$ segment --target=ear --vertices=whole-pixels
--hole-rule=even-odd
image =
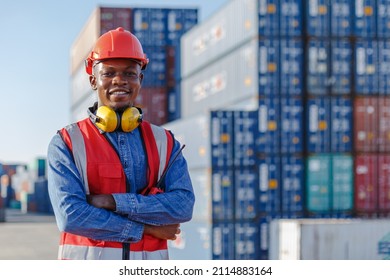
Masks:
[[[90,75],[89,78],[90,84],[92,89],[95,90],[97,89],[96,81],[96,77],[94,75]]]
[[[141,72],[139,76],[140,83],[142,86],[143,78],[144,78],[144,74]]]

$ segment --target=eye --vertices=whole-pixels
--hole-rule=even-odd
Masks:
[[[138,74],[134,72],[125,72],[124,75],[129,78],[131,79],[135,79],[138,78]]]
[[[103,77],[111,77],[115,75],[115,73],[111,71],[106,71],[101,74]]]

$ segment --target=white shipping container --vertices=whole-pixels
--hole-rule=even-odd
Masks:
[[[77,104],[91,94],[93,91],[90,84],[89,79],[89,75],[86,73],[84,64],[83,66],[82,64],[78,69],[74,71],[74,73],[71,78],[71,106],[77,106]]]
[[[87,117],[88,117],[88,115],[87,111],[89,107],[93,106],[94,103],[97,102],[97,94],[93,90],[88,94],[84,95],[82,99],[77,102],[77,104],[74,104],[71,108],[71,122],[75,122],[83,119]]]
[[[199,114],[189,118],[185,118],[181,119],[165,124],[164,128],[171,130],[175,137],[182,145],[185,144],[186,146],[183,150],[183,154],[186,159],[189,169],[204,168],[208,168],[211,166],[210,145],[209,137],[210,131],[209,125],[210,121],[210,117],[209,114],[201,115]]]
[[[195,198],[196,198],[194,207],[193,212],[192,221],[211,221],[212,214],[211,205],[211,168],[203,168],[201,169],[189,169],[191,179],[194,190]]]
[[[270,225],[270,244],[269,259],[274,260],[374,260],[389,259],[390,255],[390,219],[285,219],[274,219]]]
[[[210,110],[216,110],[228,107],[243,101],[249,98],[257,96],[258,90],[258,49],[259,47],[257,39],[253,39],[231,53],[214,63],[208,65],[208,67],[190,77],[183,79],[181,83],[181,90],[182,94],[181,105],[182,117],[184,118],[199,114],[208,115]]]
[[[259,108],[259,99],[257,95],[256,96],[252,96],[246,99],[235,102],[224,107],[224,109],[228,110],[249,111],[258,110]]]
[[[70,54],[70,72],[72,76],[83,64],[84,66],[84,61],[87,57],[93,46],[100,35],[100,8],[96,8],[93,12],[89,18],[81,31],[74,42],[71,47]]]
[[[258,32],[258,21],[257,0],[231,0],[217,12],[201,24],[194,27],[182,36],[181,43],[181,55],[182,59],[181,64],[182,74],[182,79],[192,74],[196,71],[208,65],[249,40],[257,36]]]

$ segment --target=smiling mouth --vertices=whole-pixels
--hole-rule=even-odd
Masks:
[[[129,92],[123,91],[114,91],[116,92],[111,92],[110,95],[113,96],[125,96],[130,94]]]

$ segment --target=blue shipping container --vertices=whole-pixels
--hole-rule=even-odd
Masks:
[[[258,4],[258,8],[259,34],[261,36],[270,37],[279,35],[279,13],[278,8],[279,10],[278,0],[259,0]]]
[[[143,47],[148,46],[165,46],[168,44],[167,37],[167,14],[164,9],[148,8],[134,8],[132,10],[133,28],[132,32],[140,41]]]
[[[368,95],[377,94],[379,90],[378,89],[378,44],[377,40],[357,40],[355,46],[355,90],[357,94]]]
[[[234,128],[233,118],[234,116],[232,111],[211,111],[210,128],[211,150],[211,163],[213,167],[232,167],[234,163],[234,154],[233,150],[234,146],[233,142],[234,136],[233,128]]]
[[[234,166],[253,166],[257,163],[256,158],[256,142],[258,131],[258,111],[234,111],[233,115],[233,126],[234,124],[233,133],[234,137],[233,141],[234,147]]]
[[[304,206],[304,162],[302,156],[281,156],[281,183],[282,181],[281,190],[281,211],[283,216],[303,216]]]
[[[303,45],[302,40],[298,39],[281,39],[280,42],[280,87],[279,91],[281,95],[286,95],[303,96],[303,70],[304,72],[303,61],[304,57],[303,52]]]
[[[259,234],[259,225],[255,222],[237,222],[235,225],[235,260],[255,260],[259,259],[259,245],[260,241]]]
[[[377,0],[377,36],[380,38],[390,38],[390,1],[388,0]]]
[[[169,122],[180,119],[181,115],[181,107],[180,103],[181,99],[180,88],[180,83],[175,86],[176,87],[170,88],[168,90],[168,122]]]
[[[337,39],[339,40],[332,40],[331,47],[331,80],[330,78],[331,92],[333,94],[338,94],[343,95],[350,94],[352,90],[352,46],[349,40]]]
[[[329,24],[330,20],[329,19],[330,15],[329,10],[329,0],[310,0],[306,1],[306,8],[306,31],[309,36],[320,37],[324,37],[329,35],[329,30],[330,28]]]
[[[354,35],[360,37],[365,38],[370,37],[372,38],[376,36],[376,0],[359,0],[355,2],[354,15]]]
[[[235,256],[234,248],[235,246],[235,237],[234,235],[235,231],[235,227],[233,222],[220,222],[216,223],[213,223],[212,228],[212,256],[213,260],[233,260]]]
[[[180,44],[176,46],[175,45],[174,64],[174,78],[177,83],[180,82],[181,82],[181,49]]]
[[[282,97],[280,100],[281,105],[280,106],[280,128],[281,140],[280,153],[299,153],[303,152],[303,104],[301,98],[288,97],[286,98]]]
[[[330,151],[330,123],[331,119],[330,114],[330,101],[328,97],[317,97],[315,98],[309,98],[307,101],[307,132],[306,136],[307,138],[306,143],[307,147],[307,151],[311,153],[321,153]]]
[[[330,47],[330,42],[328,41],[317,39],[310,39],[308,43],[307,56],[307,88],[308,94],[319,95],[324,95],[328,93],[329,79],[329,67],[330,53],[329,55]]]
[[[330,137],[331,147],[331,152],[352,152],[353,127],[352,120],[352,103],[350,98],[337,97],[333,97],[331,100],[331,133]]]
[[[280,14],[280,30],[279,32],[281,36],[291,37],[294,36],[298,37],[302,35],[303,31],[303,9],[302,0],[279,0],[280,11],[279,16]]]
[[[150,61],[147,67],[144,71],[144,78],[142,82],[142,87],[157,87],[166,86],[167,82],[167,78],[166,73],[167,63],[166,48],[162,46],[144,46],[143,49]]]
[[[258,64],[259,74],[259,96],[269,96],[278,94],[279,90],[279,44],[279,40],[275,39],[268,39],[262,40],[262,38],[259,42],[259,50],[258,54],[259,58]]]
[[[176,46],[180,45],[180,39],[182,35],[198,23],[198,9],[165,9],[166,15],[167,24],[166,22],[167,30],[167,44]]]
[[[212,171],[212,217],[214,221],[233,220],[234,218],[234,193],[235,189],[234,182],[234,173],[232,169],[219,169],[213,168]]]
[[[259,259],[262,260],[268,260],[269,258],[270,238],[270,225],[271,221],[275,218],[279,218],[277,216],[269,215],[268,216],[264,216],[260,218],[259,223],[259,230],[260,246]]]
[[[334,0],[329,3],[330,15],[331,35],[337,37],[346,37],[352,35],[353,21],[353,1],[349,0]]]
[[[259,161],[258,172],[259,170],[259,215],[273,215],[280,214],[281,206],[280,198],[281,193],[280,166],[280,156],[267,156],[269,157],[260,158]]]
[[[34,197],[36,204],[36,211],[42,213],[48,213],[52,214],[54,212],[53,211],[48,191],[48,183],[47,179],[43,178],[39,178],[41,179],[37,179],[34,183]]]
[[[235,212],[235,216],[236,220],[248,220],[256,218],[258,211],[258,187],[259,183],[258,178],[258,174],[256,166],[251,167],[242,167],[234,169],[234,182]]]
[[[387,40],[378,40],[378,61],[380,62],[378,66],[378,87],[379,87],[378,91],[380,95],[390,95],[390,38]],[[390,25],[390,20],[389,23]],[[389,11],[390,12],[390,8]]]
[[[280,149],[280,109],[279,98],[262,98],[259,100],[258,119],[258,130],[257,149],[259,153],[279,153]]]

